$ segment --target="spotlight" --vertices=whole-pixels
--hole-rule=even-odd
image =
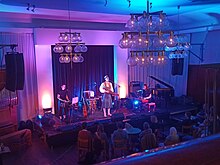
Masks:
[[[134,105],[138,105],[139,103],[138,99],[137,101],[136,99],[133,103]]]
[[[39,115],[38,114],[37,119],[41,120],[43,118],[41,117],[43,116]]]

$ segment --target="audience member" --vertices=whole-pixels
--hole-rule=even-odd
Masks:
[[[97,127],[97,132],[96,130],[93,142],[93,145],[94,153],[96,157],[96,159],[99,159],[100,156],[102,151],[105,150],[106,154],[108,154],[109,145],[108,144],[108,139],[106,133],[104,131],[104,126],[102,124],[98,124]]]
[[[31,120],[27,120],[26,123],[26,128],[30,130],[31,130],[32,134],[33,133],[34,125],[33,127],[33,122]]]
[[[129,123],[125,123],[125,129],[124,129],[127,133],[128,134],[129,150],[131,152],[137,152],[139,148],[139,142],[140,144],[139,139],[138,137],[141,131],[141,129],[137,128],[135,128],[131,125]]]
[[[19,123],[18,130],[21,130],[26,129],[26,122],[24,121],[20,121]]]
[[[112,135],[112,141],[113,147],[126,147],[127,145],[128,139],[128,135],[126,131],[124,130],[123,129],[123,124],[122,122],[118,122],[117,125],[117,130],[114,131]],[[115,140],[118,140],[116,141],[120,140],[120,141],[124,140],[124,142],[119,144],[115,144]],[[118,145],[120,146],[115,146]]]
[[[150,124],[152,131],[158,139],[159,135],[160,124],[159,124],[157,116],[153,115],[151,116],[150,117]]]
[[[164,144],[166,145],[170,145],[175,144],[179,142],[179,137],[177,133],[177,131],[175,127],[171,127],[170,130],[169,134],[166,138]]]
[[[82,129],[83,130],[79,131],[78,136],[78,142],[79,158],[79,163],[85,162],[84,163],[94,162],[94,156],[92,152],[92,136],[91,132],[87,130],[87,124],[88,123],[84,122],[82,124]]]
[[[198,127],[194,127],[195,131],[194,137],[195,136],[196,137],[204,137],[208,135],[209,134],[208,125],[208,119],[206,119],[201,123],[200,123]]]
[[[198,112],[196,116],[197,116],[198,120],[197,118],[198,122],[203,122],[207,117],[208,105],[207,104],[203,104],[203,105],[202,109]]]
[[[185,118],[182,122],[182,126],[192,126],[194,123],[192,119],[191,121],[191,112],[186,112],[185,114]]]
[[[147,134],[151,134],[152,132],[152,128],[151,130],[150,126],[148,122],[144,122],[143,125],[143,130],[139,135],[139,137],[140,139]]]

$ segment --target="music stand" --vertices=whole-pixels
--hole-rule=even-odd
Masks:
[[[77,102],[78,104],[79,98],[78,97],[74,97],[73,99],[72,97],[72,105],[76,104]]]

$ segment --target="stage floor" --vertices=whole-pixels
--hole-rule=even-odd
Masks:
[[[127,117],[128,119],[128,116],[132,116],[149,115],[149,116],[155,114],[166,114],[170,116],[174,116],[182,114],[183,116],[185,112],[190,111],[197,111],[198,109],[196,106],[192,105],[173,105],[166,108],[157,107],[154,109],[150,109],[150,111],[147,110],[149,109],[130,109],[123,107],[116,109],[112,109],[111,111],[112,115],[119,113],[123,113],[126,120]],[[92,122],[97,121],[97,122],[101,120],[110,120],[111,118],[110,116],[106,117],[104,117],[103,112],[101,109],[97,109],[93,112],[95,113],[88,113],[88,115],[87,117],[83,117],[83,115],[82,111],[78,110],[73,110],[70,118],[64,122],[69,123],[76,123],[84,121],[88,122]]]

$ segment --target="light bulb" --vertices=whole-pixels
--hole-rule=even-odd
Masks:
[[[81,50],[82,50],[80,45],[78,44],[77,44],[74,49],[75,52],[81,52]]]
[[[59,62],[62,63],[64,63],[64,56],[61,55],[59,58]]]
[[[84,43],[81,47],[81,52],[87,52],[88,49],[86,45]]]
[[[70,58],[67,54],[64,58],[64,63],[69,63],[70,62]]]
[[[68,42],[69,41],[69,37],[68,34],[64,34],[63,37],[63,42]]]
[[[72,59],[72,60],[74,63],[78,63],[79,61],[79,56],[78,58],[77,54],[75,54]]]
[[[79,60],[77,61],[81,62],[84,62],[84,59],[82,55],[80,54],[79,58],[78,56]]]
[[[65,48],[66,53],[71,53],[72,51],[72,47],[69,43]]]

